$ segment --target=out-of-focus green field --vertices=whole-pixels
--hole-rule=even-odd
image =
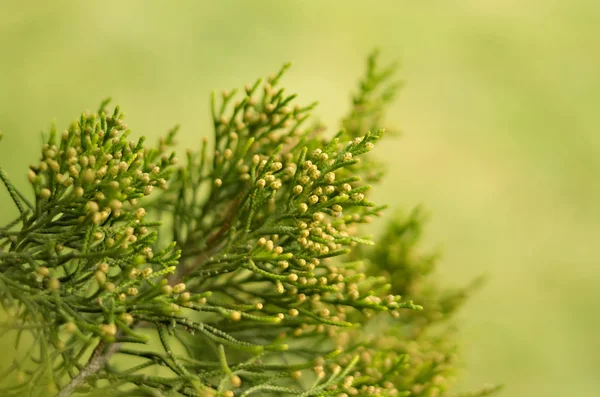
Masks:
[[[55,119],[61,129],[85,109],[95,109],[103,97],[112,96],[128,114],[128,121],[135,134],[155,138],[177,122],[182,124],[181,147],[198,146],[200,136],[209,134],[208,91],[242,85],[277,69],[284,61],[293,60],[296,64],[284,81],[305,102],[320,99],[319,115],[333,127],[348,105],[348,94],[363,69],[363,59],[372,48],[379,45],[385,58],[402,60],[401,76],[407,83],[390,116],[391,124],[401,128],[404,136],[377,149],[392,167],[386,184],[378,193],[379,200],[407,209],[422,202],[432,215],[427,244],[441,246],[444,256],[439,278],[449,285],[459,285],[482,273],[488,275],[488,283],[460,315],[467,368],[462,384],[465,388],[489,381],[507,384],[503,396],[597,396],[600,385],[600,345],[597,336],[600,319],[600,275],[598,253],[600,234],[600,67],[600,3],[596,1],[533,0],[361,1],[313,1],[299,2],[101,1],[3,2],[0,6],[0,127],[6,136],[0,144],[0,163],[18,186],[25,188],[27,165],[37,160],[41,132]],[[0,224],[15,215],[7,194],[0,190]]]

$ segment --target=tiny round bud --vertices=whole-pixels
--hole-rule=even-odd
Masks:
[[[130,270],[128,275],[129,279],[134,279],[138,277],[139,275],[139,270],[134,268]]]
[[[274,242],[271,240],[267,240],[266,245],[265,243],[265,247],[268,251],[272,251],[274,247]]]
[[[230,379],[231,383],[233,387],[240,387],[242,382],[240,377],[236,375],[233,375]]]
[[[287,269],[289,267],[289,263],[287,261],[283,260],[278,262],[278,266],[283,269]]]
[[[230,314],[230,319],[234,321],[238,321],[242,319],[241,318],[242,316],[240,311],[232,311]]]
[[[103,324],[99,326],[101,332],[106,336],[115,336],[117,332],[117,327],[114,325],[116,324]]]
[[[111,200],[109,204],[110,208],[114,210],[120,209],[123,207],[123,203],[121,201],[117,200]]]
[[[324,179],[327,183],[333,183],[335,180],[335,174],[333,172],[329,172],[325,174]]]
[[[138,208],[136,211],[136,215],[135,213],[136,218],[141,219],[145,216],[146,212],[147,211],[143,208]]]
[[[190,301],[191,297],[191,294],[188,292],[184,292],[179,295],[179,300],[182,302],[186,302]]]
[[[134,287],[132,287],[127,289],[127,294],[131,296],[136,296],[138,293],[138,289]]]
[[[37,177],[36,173],[32,170],[29,170],[28,173],[28,180],[32,183],[34,183],[36,181]]]
[[[43,199],[48,199],[51,195],[51,191],[49,189],[45,188],[43,188],[40,193],[40,197]]]
[[[214,184],[217,188],[218,187],[222,186],[222,182],[223,183],[221,179],[217,178],[214,180]]]
[[[298,208],[301,213],[305,213],[308,209],[308,205],[305,203],[301,203],[298,207]]]
[[[178,283],[173,287],[173,291],[175,294],[179,294],[185,291],[186,287],[185,283]]]
[[[127,313],[122,313],[119,317],[121,321],[123,321],[126,325],[130,325],[133,321],[133,317],[131,314]]]
[[[276,282],[276,289],[278,293],[282,294],[285,290],[283,285],[278,279]]]
[[[293,193],[297,195],[298,194],[302,193],[303,189],[304,188],[300,185],[296,185],[293,189]]]
[[[88,212],[93,213],[97,213],[99,209],[99,204],[93,201],[90,201],[86,203],[86,208]]]
[[[52,278],[48,280],[48,288],[51,290],[55,291],[59,289],[60,287],[60,281],[56,278]]]
[[[48,267],[44,266],[42,266],[38,268],[37,271],[38,274],[43,277],[48,277],[48,276],[50,273]]]
[[[101,285],[103,285],[106,281],[106,273],[103,272],[99,270],[95,272],[95,278],[97,282]]]
[[[151,259],[153,258],[153,252],[151,247],[145,247],[143,251],[146,258]]]
[[[69,333],[74,333],[78,329],[76,324],[74,322],[70,321],[65,324],[65,331],[67,331]]]

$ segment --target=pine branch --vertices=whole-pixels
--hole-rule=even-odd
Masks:
[[[410,394],[423,397],[448,394],[456,369],[456,342],[446,323],[475,287],[446,291],[430,279],[438,256],[420,250],[423,217],[419,211],[395,217],[375,239],[361,234],[361,226],[382,215],[385,207],[371,201],[371,188],[382,180],[384,165],[370,154],[386,136],[380,126],[398,86],[393,80],[394,66],[381,67],[374,52],[342,124],[344,129],[330,137],[321,123],[310,122],[315,104],[300,105],[278,85],[289,65],[265,80],[212,96],[213,152],[205,138],[198,152],[189,151],[180,165],[173,151],[177,127],[170,131],[152,148],[143,138],[128,142],[130,132],[118,107],[109,112],[107,99],[95,113],[85,113],[60,135],[53,126],[43,146],[39,163],[31,166],[28,175],[33,192],[33,203],[11,183],[1,168],[0,177],[21,215],[0,229],[0,304],[10,320],[0,325],[4,338],[14,338],[16,348],[25,350],[0,376],[9,382],[0,386],[1,396],[70,396],[76,393],[103,396],[147,395],[208,397],[279,396],[391,397]],[[485,388],[472,395],[488,395],[498,389]],[[36,343],[20,346],[24,334]]]

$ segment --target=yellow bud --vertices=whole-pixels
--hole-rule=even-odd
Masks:
[[[103,272],[99,270],[95,272],[95,277],[98,283],[102,285],[103,284],[106,282],[106,274]]]
[[[190,301],[191,297],[191,294],[188,292],[184,292],[179,295],[179,300],[182,302],[186,302]]]
[[[130,325],[133,321],[133,317],[131,314],[127,313],[122,313],[119,317],[126,325]]]
[[[67,331],[69,333],[73,333],[78,329],[77,326],[74,322],[71,321],[65,324],[65,331]]]
[[[115,336],[117,332],[117,327],[114,325],[116,324],[101,324],[99,328],[102,333],[107,336]]]
[[[49,274],[50,273],[48,268],[44,266],[42,266],[38,268],[37,271],[38,274],[43,277],[47,277]]]
[[[180,284],[176,284],[173,288],[173,292],[176,294],[179,294],[185,291],[186,287],[185,283],[178,283]]]
[[[51,195],[51,191],[49,189],[45,188],[43,188],[40,193],[40,197],[44,199],[48,199]]]
[[[132,287],[127,289],[127,294],[132,296],[136,296],[138,293],[138,289],[134,287]]]
[[[236,387],[240,387],[242,382],[240,377],[236,375],[233,375],[230,380],[232,385],[232,386]]]
[[[60,281],[56,278],[50,278],[52,279],[48,280],[48,288],[51,290],[55,291],[59,289],[60,287]]]

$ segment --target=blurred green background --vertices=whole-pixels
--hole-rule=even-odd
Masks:
[[[488,283],[461,313],[463,348],[468,366],[461,385],[466,388],[488,382],[506,383],[505,396],[597,396],[600,385],[600,343],[596,337],[600,319],[600,272],[596,253],[600,231],[600,136],[599,132],[600,71],[600,3],[596,1],[533,0],[359,1],[258,1],[89,1],[3,1],[0,6],[0,127],[6,136],[0,146],[0,162],[18,186],[25,188],[27,165],[37,160],[41,132],[55,119],[61,130],[84,110],[93,109],[108,95],[126,111],[133,134],[155,137],[181,122],[180,146],[198,146],[199,137],[209,134],[208,93],[213,89],[237,87],[276,70],[286,60],[296,64],[283,82],[305,102],[320,99],[319,115],[333,127],[348,106],[349,95],[363,69],[365,56],[378,45],[385,59],[402,61],[401,77],[407,84],[389,117],[391,124],[401,128],[403,135],[378,150],[392,168],[385,186],[379,190],[379,200],[406,209],[422,202],[432,215],[427,239],[441,246],[444,256],[439,277],[450,286],[465,283],[479,274],[488,274]],[[0,194],[0,224],[16,214],[3,190]]]

